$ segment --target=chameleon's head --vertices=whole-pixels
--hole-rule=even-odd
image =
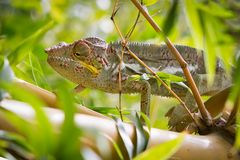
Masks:
[[[107,46],[106,42],[98,38],[92,37],[91,38],[87,38],[76,41],[71,44],[68,44],[64,42],[59,43],[59,44],[45,50],[45,51],[48,55],[48,63],[60,74],[76,83],[79,83],[79,80],[93,78],[97,76],[101,71],[102,68],[108,63],[105,54]]]

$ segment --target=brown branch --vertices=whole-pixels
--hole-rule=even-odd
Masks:
[[[179,63],[183,71],[188,83],[191,90],[195,99],[202,116],[207,126],[212,126],[213,124],[212,118],[211,116],[204,105],[198,90],[195,83],[187,66],[187,64],[181,55],[178,51],[174,46],[170,40],[164,35],[160,28],[146,11],[147,10],[144,10],[141,4],[136,0],[131,0],[132,2],[138,9],[150,24],[154,29],[154,30],[162,36],[163,36],[164,40],[168,47]]]

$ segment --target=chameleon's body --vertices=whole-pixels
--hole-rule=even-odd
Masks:
[[[119,83],[118,83],[120,59],[123,49],[121,43],[117,42],[108,44],[99,38],[91,37],[76,41],[71,44],[61,43],[53,47],[45,50],[48,54],[48,63],[59,73],[70,80],[80,85],[77,88],[84,88],[84,87],[96,89],[111,93],[119,93]],[[163,96],[172,96],[163,86],[159,86],[155,79],[144,80],[140,81],[128,81],[129,77],[137,74],[141,75],[148,72],[145,68],[138,63],[130,54],[124,51],[123,63],[121,67],[122,79],[122,93],[141,93],[141,110],[148,115],[149,113],[150,95],[153,94]],[[193,77],[196,82],[201,94],[218,91],[230,85],[230,79],[227,78],[220,62],[217,63],[216,72],[217,80],[212,87],[208,87],[207,84],[206,73],[204,65],[204,60],[202,51],[186,46],[176,45],[177,48],[187,63]],[[166,45],[159,45],[144,43],[140,43],[131,42],[128,45],[131,50],[154,71],[160,71],[177,75],[183,75],[181,67],[169,50]],[[173,84],[171,86],[173,91],[181,97],[185,97],[188,92],[186,88]]]

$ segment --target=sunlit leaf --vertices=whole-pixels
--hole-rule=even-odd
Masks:
[[[120,160],[124,160],[124,158],[120,148],[116,142],[109,136],[105,134],[103,135],[112,143],[114,148],[117,153]]]
[[[13,157],[17,159],[25,159],[23,160],[27,159],[25,160],[29,159],[33,159],[34,157],[31,153],[26,150],[21,146],[20,146],[17,144],[13,142],[0,141],[1,143],[0,142],[0,147],[1,149],[7,151],[5,152],[9,154]]]
[[[209,14],[220,17],[229,18],[233,17],[234,16],[233,12],[228,9],[225,9],[223,5],[221,5],[218,3],[213,1],[209,1],[208,4],[204,3],[199,3],[198,2],[197,7],[203,11],[208,13]]]
[[[178,85],[184,88],[188,89],[189,92],[191,92],[191,90],[185,83],[181,82],[171,82]]]
[[[141,77],[141,75],[131,75],[128,79],[129,82],[134,81],[140,81]]]
[[[186,80],[182,77],[181,77],[171,74],[163,72],[156,72],[157,76],[159,76],[159,78],[161,78],[163,80],[168,80],[172,82],[182,82]]]
[[[57,94],[59,97],[59,103],[64,112],[64,121],[61,128],[61,131],[58,142],[58,146],[56,150],[56,159],[80,159],[82,158],[81,154],[78,150],[80,147],[79,141],[75,140],[78,139],[81,135],[81,130],[76,126],[74,117],[77,108],[74,104],[74,99],[72,94],[71,96],[70,90],[66,89],[66,85],[65,87],[63,83],[61,87],[61,88],[58,89]],[[69,147],[65,148],[65,146]],[[63,150],[61,149],[66,148]]]
[[[184,139],[184,135],[182,133],[180,136],[175,139],[168,141],[153,147],[140,154],[136,157],[135,156],[134,160],[144,160],[148,159],[149,160],[156,160],[154,159],[163,160],[170,158],[170,156],[176,152],[181,145]]]
[[[109,114],[118,115],[119,113],[119,111],[115,109],[117,108],[109,107],[92,107],[94,106],[90,107],[89,108],[97,112],[104,114],[111,115]],[[122,110],[122,114],[125,115],[130,114],[130,112],[126,110]]]
[[[116,120],[115,118],[117,128],[118,130],[118,132],[123,143],[126,150],[128,154],[128,159],[131,159],[133,156],[134,151],[134,147],[132,142],[127,132],[126,131],[122,122],[118,117]]]
[[[208,67],[206,67],[208,75],[209,84],[212,84],[214,79],[215,70],[216,62],[216,52],[219,51],[218,45],[216,44],[217,42],[216,31],[215,27],[212,22],[213,20],[208,14],[208,18],[205,18],[205,22],[204,22],[206,30],[206,53],[207,51],[206,57],[206,61],[208,65],[205,65]],[[206,14],[205,16],[207,16]]]
[[[143,0],[144,5],[146,6],[150,6],[158,2],[160,0]]]
[[[179,1],[178,0],[174,0],[171,7],[168,11],[167,15],[162,28],[165,35],[169,35],[177,20],[179,12],[178,11],[178,5]]]
[[[1,70],[4,64],[4,57],[2,56],[0,56],[0,70]]]
[[[32,132],[27,131],[23,132],[29,137],[31,144],[35,150],[34,150],[38,156],[42,156],[48,154],[51,152],[54,142],[53,129],[48,119],[43,110],[42,105],[43,107],[43,102],[39,100],[36,96],[30,93],[23,88],[17,85],[13,84],[1,83],[0,86],[8,91],[14,99],[20,100],[24,102],[26,102],[31,105],[35,112],[36,121],[37,123],[37,127],[32,128]]]
[[[203,32],[201,26],[200,20],[197,8],[197,4],[196,0],[184,0],[184,5],[189,26],[196,48],[203,48]]]
[[[49,23],[45,24],[31,35],[18,44],[17,43],[16,47],[8,56],[9,61],[11,65],[14,64],[18,64],[24,57],[28,55],[30,49],[31,51],[32,49],[32,48],[35,43],[37,39],[41,38],[41,36],[45,33],[55,24],[54,21],[50,21]]]
[[[235,68],[234,75],[234,87],[232,87],[230,98],[232,102],[239,101],[240,101],[240,73],[239,75],[240,71],[240,56],[237,61],[236,70]],[[237,121],[237,127],[236,138],[234,146],[239,150],[240,148],[240,108],[239,110],[240,106],[240,102],[238,102],[238,109],[236,117]]]
[[[151,132],[151,122],[148,116],[145,116],[147,115],[142,112],[140,112],[141,118],[143,118],[145,123],[146,123],[146,124],[148,128],[149,132]]]
[[[44,88],[51,88],[47,86],[49,85],[48,84],[44,76],[44,74],[41,66],[38,59],[35,56],[32,52],[29,52],[29,64],[32,71],[32,73],[33,79],[36,85],[39,86],[43,87]]]
[[[132,119],[135,125],[136,135],[136,147],[135,152],[136,150],[135,154],[137,154],[137,155],[145,150],[147,146],[149,138],[149,135],[147,131],[146,133],[144,129],[143,128],[143,124],[142,124],[139,116],[137,112],[136,112],[134,116],[133,115]]]

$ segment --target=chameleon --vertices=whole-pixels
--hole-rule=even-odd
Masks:
[[[99,90],[110,93],[119,93],[119,70],[121,70],[121,82],[122,88],[121,92],[126,94],[135,93],[141,93],[141,105],[140,110],[149,116],[150,104],[150,98],[151,94],[156,95],[169,97],[173,96],[169,92],[163,85],[159,86],[156,79],[152,78],[139,80],[129,80],[132,76],[150,74],[148,71],[123,48],[121,42],[116,42],[106,43],[103,39],[95,37],[88,37],[73,42],[69,44],[64,42],[62,42],[52,47],[45,49],[45,51],[48,55],[47,60],[51,67],[64,77],[77,84],[76,90],[80,91],[86,87]],[[183,45],[175,45],[175,46],[187,63],[190,71],[195,81],[201,95],[207,95],[215,93],[227,87],[231,84],[231,78],[228,77],[220,60],[217,60],[215,81],[212,86],[208,86],[204,57],[204,51]],[[165,44],[155,44],[139,42],[128,42],[127,44],[131,51],[136,54],[139,58],[155,72],[163,72],[179,76],[184,76],[181,68],[178,62]],[[180,97],[186,97],[189,92],[187,88],[173,83],[170,88]],[[121,56],[123,52],[123,60],[121,64]]]

